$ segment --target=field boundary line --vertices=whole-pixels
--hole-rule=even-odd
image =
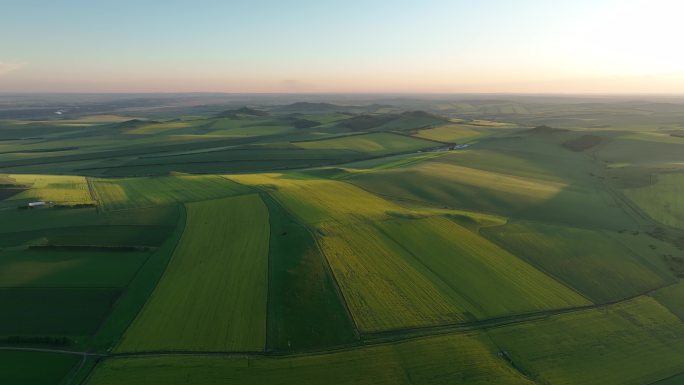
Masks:
[[[409,341],[445,335],[465,335],[486,332],[490,330],[514,325],[540,321],[555,316],[576,312],[606,309],[644,296],[648,296],[658,290],[673,285],[669,284],[641,294],[609,303],[576,307],[547,310],[543,311],[495,318],[473,322],[446,324],[432,326],[397,329],[378,332],[361,334],[361,338],[353,343],[329,347],[322,349],[313,349],[287,352],[249,351],[155,351],[141,352],[126,352],[110,353],[102,356],[109,358],[138,358],[172,356],[193,356],[258,358],[256,357],[281,358],[312,356],[320,356],[375,346],[382,346],[400,343],[405,343]]]
[[[51,353],[60,354],[77,355],[87,357],[106,357],[110,355],[106,354],[84,351],[77,351],[62,349],[39,348],[23,347],[0,346],[0,351],[13,351],[36,352]]]

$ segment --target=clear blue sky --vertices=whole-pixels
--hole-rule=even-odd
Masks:
[[[239,92],[684,92],[684,58],[680,40],[684,33],[680,20],[684,7],[678,0],[580,0],[563,2],[535,0],[487,0],[483,1],[437,0],[413,1],[365,0],[274,1],[150,0],[88,1],[0,0],[0,91],[214,91]]]

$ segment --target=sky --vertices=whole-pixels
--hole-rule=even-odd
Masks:
[[[684,94],[684,22],[684,1],[678,0],[412,0],[251,0],[247,1],[215,0],[0,0],[0,92],[156,92],[355,93],[503,93]]]

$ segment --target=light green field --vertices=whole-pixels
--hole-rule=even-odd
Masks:
[[[404,154],[390,156],[353,162],[344,164],[339,170],[350,172],[368,172],[394,168],[405,167],[426,160],[443,156],[449,154],[446,152],[424,152],[420,153]]]
[[[227,176],[231,179],[243,184],[256,186],[266,189],[282,204],[307,224],[311,224],[332,219],[343,221],[357,220],[361,218],[387,218],[387,212],[401,212],[402,208],[365,191],[349,183],[320,179],[301,177],[289,174],[246,174]]]
[[[324,149],[335,150],[351,150],[368,154],[379,155],[400,152],[405,152],[416,151],[423,148],[435,147],[441,144],[430,141],[397,134],[388,133],[376,133],[346,136],[323,140],[299,142],[292,143],[299,148],[320,150]]]
[[[675,279],[667,271],[660,258],[661,251],[652,250],[646,255],[642,248],[642,254],[637,254],[634,247],[626,247],[621,238],[638,238],[637,242],[646,245],[659,242],[645,235],[620,234],[613,231],[583,229],[556,225],[528,222],[514,222],[504,226],[487,228],[484,232],[498,243],[556,277],[598,303],[613,301],[643,293],[667,284]]]
[[[452,125],[448,125],[422,130],[421,130],[413,136],[421,138],[438,141],[453,143],[467,142],[481,137],[486,134],[481,127],[456,124]]]
[[[326,223],[320,225],[319,236],[320,245],[330,264],[357,326],[362,332],[373,332],[382,330],[431,325],[459,321],[464,319],[457,304],[451,300],[426,276],[422,274],[408,262],[411,258],[404,249],[371,226],[357,222],[352,226]]]
[[[597,154],[600,159],[610,163],[621,163],[632,166],[653,167],[664,167],[668,168],[681,167],[683,162],[681,153],[681,149],[684,142],[684,138],[668,137],[657,136],[640,134],[641,135],[627,135],[614,139],[606,146],[600,150]]]
[[[29,189],[10,198],[12,200],[24,200],[24,199],[48,201],[69,204],[90,204],[94,203],[85,178],[80,176],[62,176],[40,175],[24,175],[12,174],[4,177],[15,184],[29,186]]]
[[[684,98],[551,97],[501,95],[463,98],[455,95],[360,97],[308,95],[308,103],[283,95],[164,95],[137,105],[137,96],[66,95],[31,97],[0,94],[0,134],[0,385],[228,384],[531,385],[674,385],[684,381],[684,122]],[[56,203],[40,209],[18,209],[35,199]],[[470,144],[455,151],[434,151],[450,143]],[[79,106],[54,115],[56,104]],[[58,355],[37,349],[74,352]]]
[[[508,353],[515,365],[519,367],[540,383],[559,385],[605,385],[648,384],[678,373],[684,370],[684,324],[664,307],[651,298],[641,297],[630,302],[599,310],[592,310],[550,317],[539,321],[493,329],[488,333],[497,346]]]
[[[302,222],[312,225],[321,222],[333,220],[340,222],[350,222],[389,219],[395,217],[420,217],[440,215],[467,216],[475,222],[485,225],[501,224],[505,222],[505,218],[495,215],[467,210],[460,210],[430,206],[426,206],[412,202],[404,202],[400,205],[357,187],[353,184],[334,180],[321,179],[301,174],[271,174],[252,174],[230,175],[225,177],[248,186],[253,186],[267,191],[291,212],[297,216]]]
[[[684,282],[678,282],[680,283],[663,288],[652,294],[655,299],[670,310],[674,314],[684,321]]]
[[[511,385],[533,385],[496,355],[485,339],[476,335],[455,335],[434,337],[317,355],[308,355],[278,358],[257,357],[253,358],[231,357],[192,357],[184,356],[106,359],[96,370],[86,385],[111,385],[124,383],[131,385],[171,385],[191,383],[202,384],[239,384],[243,385],[282,384],[400,385],[418,384],[425,385],[443,385],[447,384],[480,385],[502,384]]]
[[[557,144],[545,142],[539,143],[539,153],[526,153],[522,140],[509,145],[516,150],[506,150],[506,155],[490,156],[498,151],[490,148],[455,152],[400,168],[394,168],[367,173],[361,172],[354,173],[347,180],[371,192],[396,199],[417,201],[434,205],[488,212],[515,218],[522,218],[579,225],[588,225],[619,229],[635,225],[634,220],[620,208],[613,197],[602,189],[597,179],[591,176],[591,166],[585,158],[566,150],[571,155],[556,155],[560,151]],[[538,143],[530,143],[528,147],[535,147]],[[499,141],[494,142],[501,146],[505,145]]]
[[[657,175],[657,180],[654,184],[644,187],[623,190],[626,196],[634,202],[651,217],[657,221],[670,226],[684,229],[684,174],[679,174],[662,173]]]
[[[177,176],[110,179],[96,179],[92,181],[94,191],[101,206],[107,210],[117,210],[138,207],[148,207],[213,199],[238,195],[248,193],[249,189],[218,176]]]
[[[372,190],[399,197],[403,197],[430,202],[440,202],[457,203],[461,201],[466,205],[475,206],[477,201],[481,201],[481,207],[490,211],[496,210],[499,206],[511,204],[519,207],[549,200],[561,193],[563,189],[567,187],[566,183],[519,177],[451,164],[427,161],[408,168],[393,169],[367,175],[361,174],[353,180]],[[413,184],[407,181],[414,180]]]
[[[261,351],[265,347],[268,246],[269,232],[268,211],[257,194],[225,199],[187,204],[187,219],[185,231],[166,271],[145,307],[126,333],[117,350],[122,352],[133,351],[184,350],[205,351]]]
[[[440,286],[444,292],[456,303],[467,319],[480,319],[557,308],[586,305],[590,303],[582,296],[487,240],[447,219],[438,217],[416,220],[395,220],[382,222],[377,225],[384,234],[410,253],[410,264]]]

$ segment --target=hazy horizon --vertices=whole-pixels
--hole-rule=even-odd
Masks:
[[[261,0],[239,5],[207,0],[89,2],[76,0],[45,4],[35,0],[9,1],[4,4],[0,35],[13,37],[0,41],[0,92],[136,93],[339,94],[439,94],[684,95],[684,53],[677,49],[684,27],[677,20],[684,6],[675,0],[581,1],[561,5],[537,0],[516,1],[490,0],[473,5],[463,1],[428,0],[419,4],[406,1],[300,1],[280,2]]]

